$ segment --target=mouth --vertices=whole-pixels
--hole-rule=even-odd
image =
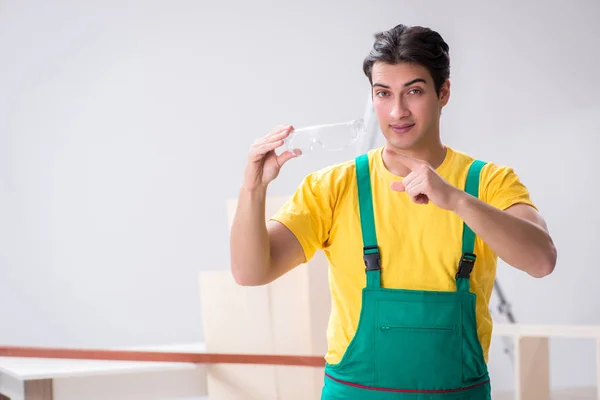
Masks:
[[[395,133],[399,133],[402,134],[407,132],[411,130],[415,125],[414,123],[410,124],[396,124],[390,125],[390,126]]]

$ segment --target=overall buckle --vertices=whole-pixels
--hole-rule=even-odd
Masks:
[[[367,246],[363,248],[363,257],[366,267],[366,271],[375,271],[380,270],[380,257],[379,250],[378,246]]]
[[[472,253],[465,252],[461,257],[457,274],[456,273],[456,278],[469,278],[472,271],[474,267],[474,264],[476,259],[476,255]]]

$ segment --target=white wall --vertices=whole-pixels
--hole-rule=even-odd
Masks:
[[[0,206],[0,264],[3,273],[0,282],[0,343],[33,345],[108,346],[197,340],[202,338],[198,301],[197,272],[202,269],[226,269],[229,261],[225,200],[237,194],[248,145],[280,122],[301,125],[349,120],[363,115],[368,86],[360,65],[371,44],[373,33],[400,23],[427,25],[439,30],[451,45],[453,98],[443,117],[443,133],[446,143],[484,159],[515,166],[549,223],[560,252],[558,269],[551,277],[537,281],[503,265],[498,274],[519,321],[535,323],[600,323],[599,273],[595,267],[594,247],[600,240],[595,186],[599,164],[592,156],[598,145],[600,79],[597,73],[600,5],[597,1],[511,1],[493,6],[474,1],[423,3],[403,1],[302,2],[238,1],[223,2],[114,0],[99,2],[3,2],[0,6]],[[554,366],[553,383],[558,386],[592,384],[594,369],[592,347],[570,342],[554,345],[552,354],[562,361]],[[273,195],[289,195],[306,172],[354,156],[350,151],[324,157],[293,160],[271,188]],[[490,366],[498,387],[508,386],[509,367],[495,343]],[[588,369],[574,371],[576,364]]]

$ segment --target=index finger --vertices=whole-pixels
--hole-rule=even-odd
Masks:
[[[282,133],[287,131],[291,131],[292,128],[293,130],[293,126],[289,125],[278,125],[278,126],[271,130],[269,133],[259,139],[265,141],[270,138],[274,136]]]

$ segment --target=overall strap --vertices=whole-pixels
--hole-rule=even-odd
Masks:
[[[461,261],[460,259],[456,281],[457,291],[470,292],[469,278],[474,266],[476,258],[474,250],[476,235],[466,223],[463,223],[462,250]],[[480,173],[483,167],[486,163],[476,159],[470,166],[466,180],[465,187],[465,192],[477,198],[479,194]]]
[[[381,285],[380,262],[380,257],[376,234],[370,174],[368,154],[363,154],[355,158],[359,206],[359,211],[363,242],[363,258],[366,266],[367,288],[379,288]]]

